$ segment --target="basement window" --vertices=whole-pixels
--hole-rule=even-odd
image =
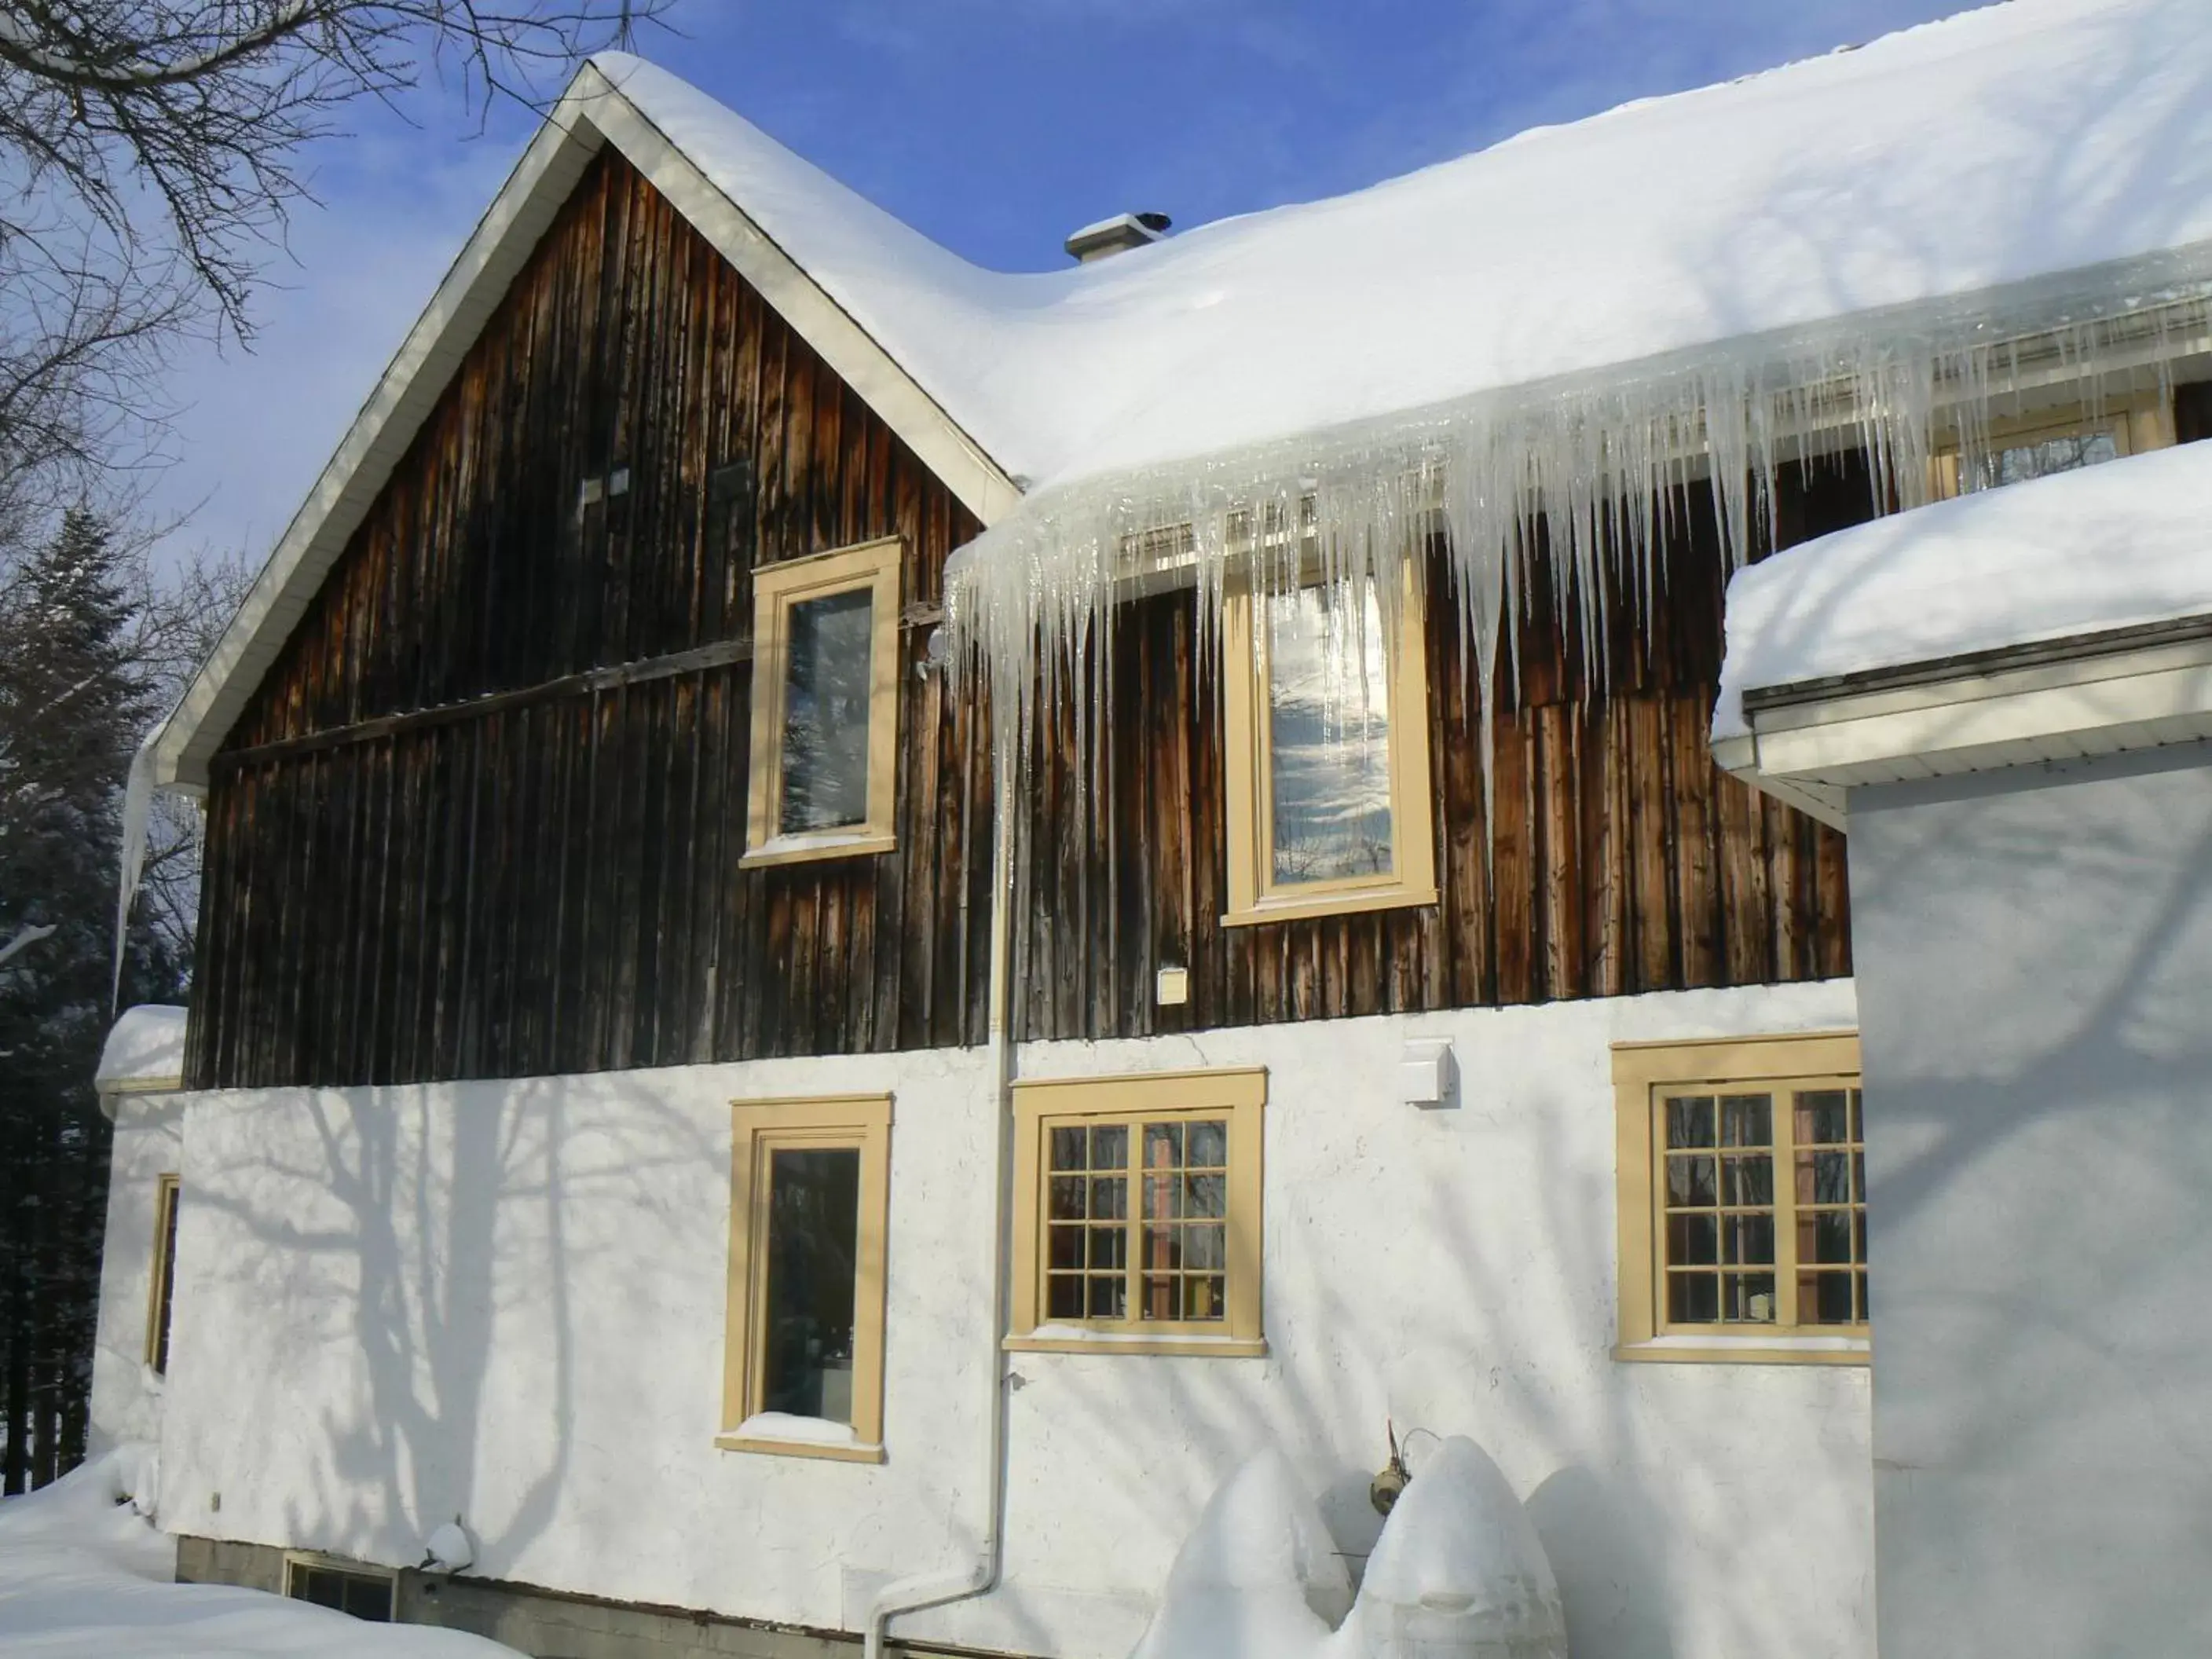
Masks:
[[[894,537],[756,570],[750,780],[746,865],[879,854],[895,846],[893,811],[896,755],[898,618],[902,540]]]
[[[1207,1071],[1016,1084],[1018,1211],[1011,1349],[1240,1356],[1264,1353],[1261,1304],[1261,1136],[1267,1075],[1263,1070]]]
[[[149,1276],[149,1303],[143,1356],[146,1365],[157,1376],[166,1376],[170,1350],[174,1285],[174,1261],[180,1187],[179,1176],[164,1173],[158,1180]]]
[[[883,1340],[890,1098],[887,1096],[735,1103],[724,1413],[727,1427],[716,1443],[728,1449],[878,1462],[882,1460]]]
[[[1863,1104],[1856,1037],[1840,1035],[1617,1046],[1614,1054],[1618,1122],[1620,1357],[1632,1358],[1863,1360],[1870,1333]]]
[[[289,1597],[337,1610],[367,1622],[393,1622],[396,1575],[388,1571],[318,1555],[289,1552],[284,1559],[284,1595]]]
[[[1227,729],[1229,908],[1224,925],[1248,925],[1291,917],[1435,903],[1431,816],[1426,677],[1420,599],[1409,560],[1403,588],[1388,605],[1372,584],[1319,583],[1273,594],[1233,588],[1224,599],[1224,708]]]

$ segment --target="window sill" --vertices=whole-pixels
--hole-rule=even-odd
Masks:
[[[1223,1358],[1265,1358],[1269,1349],[1264,1338],[1164,1335],[1149,1333],[1119,1333],[1048,1334],[1042,1327],[1037,1332],[1006,1337],[1000,1346],[1008,1352],[1085,1354]]]
[[[1615,1346],[1610,1352],[1614,1360],[1634,1363],[1801,1364],[1866,1366],[1871,1363],[1871,1340],[1859,1336],[1715,1336],[1677,1334],[1660,1336]]]
[[[1340,890],[1304,896],[1267,899],[1247,909],[1229,911],[1219,918],[1223,927],[1249,927],[1284,921],[1437,905],[1440,898],[1437,889]]]
[[[714,1443],[721,1450],[749,1454],[779,1455],[881,1465],[886,1460],[882,1444],[822,1443],[769,1438],[732,1433],[716,1435]]]
[[[896,850],[896,834],[871,830],[854,833],[780,839],[746,851],[738,860],[741,869],[842,858],[878,855]]]

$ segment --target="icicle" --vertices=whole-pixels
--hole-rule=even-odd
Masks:
[[[2028,283],[1998,295],[1845,319],[1792,335],[1740,341],[1576,380],[1518,388],[1160,467],[1048,488],[957,554],[945,574],[947,631],[957,672],[988,678],[1002,767],[1031,753],[1040,712],[1073,695],[1079,746],[1097,741],[1109,717],[1106,682],[1117,605],[1136,591],[1187,582],[1194,587],[1201,662],[1218,652],[1224,603],[1232,580],[1266,597],[1320,579],[1372,588],[1395,622],[1399,561],[1442,527],[1464,655],[1476,678],[1486,811],[1493,795],[1492,729],[1499,663],[1520,674],[1519,628],[1540,544],[1552,562],[1553,592],[1592,673],[1604,674],[1608,641],[1625,620],[1650,628],[1665,579],[1662,551],[1691,483],[1709,477],[1721,556],[1731,570],[1777,534],[1777,468],[1854,444],[1869,457],[1875,511],[1926,501],[1938,444],[1954,441],[1968,467],[1987,457],[1995,401],[2102,400],[2106,382],[2150,374],[2166,385],[2175,359],[2203,349],[2212,330],[2212,270],[2201,260],[2133,270],[2134,287]]]
[[[166,729],[166,720],[154,726],[136,751],[128,773],[122,808],[120,864],[113,945],[111,1008],[120,1007],[120,983],[125,964],[129,921],[143,874],[154,791],[155,750]]]

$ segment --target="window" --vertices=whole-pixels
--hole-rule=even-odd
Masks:
[[[1436,902],[1429,787],[1426,674],[1416,567],[1407,561],[1403,591],[1387,606],[1370,584],[1321,583],[1271,595],[1232,588],[1224,611],[1230,908],[1224,924]]]
[[[884,1304],[891,1098],[885,1095],[816,1099],[735,1103],[733,1109],[732,1196],[725,1369],[724,1449],[882,1462]]]
[[[168,1363],[173,1297],[174,1261],[180,1180],[176,1174],[163,1174],[158,1180],[149,1279],[149,1305],[144,1349],[144,1362],[156,1376],[166,1376]]]
[[[1236,1357],[1264,1353],[1261,1305],[1262,1124],[1267,1079],[1264,1070],[1211,1070],[1017,1084],[1016,1240],[1010,1347],[1026,1350],[1130,1352]]]
[[[1862,1105],[1856,1037],[1826,1035],[1616,1046],[1620,1218],[1620,1344],[1615,1355],[1627,1358],[1863,1360],[1869,1351],[1869,1316]]]
[[[389,1571],[301,1553],[288,1553],[284,1558],[284,1594],[288,1598],[307,1601],[369,1622],[393,1622],[396,1575]]]
[[[750,808],[746,865],[888,852],[896,842],[892,817],[896,748],[899,593],[902,541],[893,538],[757,569]]]
[[[2175,441],[2170,409],[2158,398],[2114,399],[2094,418],[2078,407],[1992,424],[1985,454],[1970,460],[1955,447],[1939,453],[1933,461],[1935,495],[1947,497],[2002,486],[2099,464],[2145,450],[2169,446]]]

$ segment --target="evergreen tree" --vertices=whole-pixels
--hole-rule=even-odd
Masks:
[[[0,1474],[10,1493],[46,1482],[82,1456],[105,1210],[110,1133],[91,1083],[111,1012],[112,908],[119,847],[121,787],[132,750],[154,712],[152,693],[131,648],[132,606],[112,528],[92,513],[70,511],[49,544],[22,559],[0,601],[0,949],[21,942],[0,967],[0,1413],[5,1413]],[[166,947],[135,937],[125,966],[124,1001],[175,1000],[181,991],[183,966]]]

